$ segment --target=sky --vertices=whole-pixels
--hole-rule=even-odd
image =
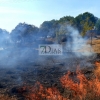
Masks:
[[[58,19],[62,18],[60,17],[69,16],[73,16],[75,17],[85,12],[89,12],[93,14],[97,17],[100,18],[100,0],[0,0],[0,28],[5,29],[10,32],[11,32],[11,30],[15,28],[15,26],[19,24],[20,22],[22,23],[26,22],[25,23],[34,25],[38,27],[45,21],[49,21],[53,19],[59,20]]]

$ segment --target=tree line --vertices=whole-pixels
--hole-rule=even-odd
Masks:
[[[5,32],[1,31],[0,32],[1,35],[3,32],[3,36],[2,36],[0,40],[2,40],[3,43],[6,39],[6,41],[18,43],[23,43],[28,42],[26,43],[31,43],[35,42],[40,39],[41,40],[48,38],[54,38],[58,41],[62,39],[62,37],[63,37],[67,34],[69,34],[68,30],[66,26],[71,26],[78,30],[81,36],[82,34],[83,38],[85,36],[87,31],[90,30],[94,29],[95,26],[96,30],[100,31],[100,19],[95,16],[91,13],[87,12],[84,13],[80,14],[79,15],[75,17],[71,16],[65,16],[61,18],[58,20],[52,19],[54,20],[49,21],[45,21],[41,24],[39,28],[33,25],[31,25],[24,23],[19,23],[12,31],[9,35],[5,35],[4,33]],[[2,38],[2,37],[4,37],[4,41]],[[0,43],[2,44],[1,41]],[[9,40],[10,38],[10,41]]]

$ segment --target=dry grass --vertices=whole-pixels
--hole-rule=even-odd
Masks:
[[[100,39],[93,39],[92,42],[92,48],[95,53],[100,53]],[[87,44],[91,44],[91,43],[90,39]]]
[[[17,100],[16,97],[9,97],[8,95],[4,94],[0,94],[0,100]]]
[[[91,52],[100,53],[100,39],[93,39],[92,42],[92,47],[91,44],[91,40],[88,40],[87,45],[86,45],[78,50],[78,52]],[[89,45],[88,46],[88,44],[89,44]]]

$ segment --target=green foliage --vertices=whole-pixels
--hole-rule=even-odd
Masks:
[[[41,31],[39,32],[45,35],[43,36],[47,36],[48,34],[51,35],[49,34],[54,34],[54,37],[55,35],[58,41],[59,39],[59,37],[69,33],[67,29],[67,25],[68,27],[69,25],[74,27],[74,28],[78,29],[78,30],[82,36],[86,36],[85,35],[88,30],[92,30],[94,27],[96,23],[98,18],[97,18],[92,14],[88,12],[84,12],[86,13],[81,14],[76,17],[75,18],[71,16],[67,16],[63,17],[58,20],[54,20],[48,21],[43,22],[39,30]],[[97,23],[98,30],[99,28],[98,23],[100,24],[100,22]]]
[[[97,18],[92,14],[88,12],[86,12],[84,13],[79,15],[75,18],[77,23],[77,27],[80,32],[83,37],[87,31],[93,29],[97,20]]]
[[[58,22],[56,20],[52,20],[50,21],[46,21],[42,23],[40,27],[39,32],[41,36],[45,36],[46,37],[48,35],[55,35],[57,27],[58,27]]]
[[[31,39],[29,40],[33,39],[33,36],[35,40],[36,36],[42,38],[47,37],[45,38],[50,37],[52,37],[56,39],[58,41],[60,41],[62,38],[63,36],[64,38],[65,34],[70,34],[70,33],[67,28],[67,26],[71,26],[78,30],[82,36],[86,36],[85,35],[88,30],[92,30],[96,24],[96,28],[100,31],[100,19],[98,20],[99,19],[92,14],[88,12],[84,12],[86,13],[80,14],[77,16],[76,17],[68,16],[63,17],[58,20],[54,20],[54,19],[50,21],[45,21],[41,24],[40,28],[38,28],[34,26],[25,24],[26,23],[21,23],[17,26],[16,27],[11,33],[12,33],[11,36],[11,38],[12,36],[14,40],[17,39],[16,41],[18,41],[23,40],[23,36],[25,38],[27,38],[27,36]]]
[[[100,19],[98,19],[98,20],[95,26],[96,26],[97,30],[100,31]]]
[[[64,17],[59,19],[61,20],[57,21],[61,24],[68,23],[66,24],[74,25],[75,23],[75,21],[74,17],[70,16],[68,16]]]

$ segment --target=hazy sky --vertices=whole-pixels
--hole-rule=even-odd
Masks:
[[[6,29],[6,30],[10,31],[20,22],[25,22],[29,24],[32,24],[39,27],[42,22],[44,21],[48,21],[54,19],[58,19],[64,16],[69,16],[67,15],[74,16],[74,17],[81,13],[83,13],[87,11],[94,14],[96,16],[100,18],[100,0],[0,0],[0,28]]]

